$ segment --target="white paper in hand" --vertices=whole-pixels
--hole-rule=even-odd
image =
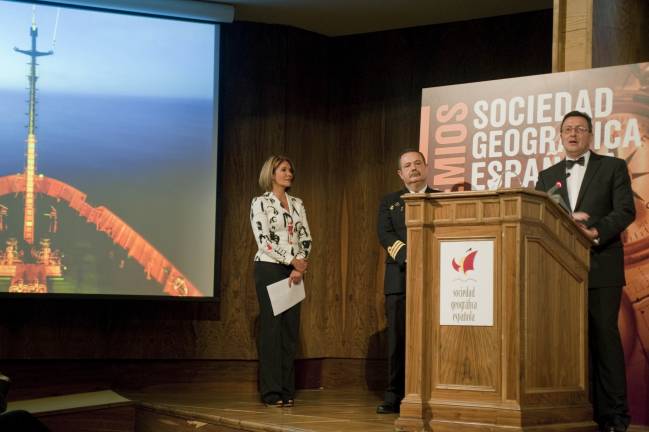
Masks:
[[[305,293],[303,280],[298,283],[292,283],[289,288],[289,278],[287,278],[267,286],[269,296],[274,315],[275,317],[305,299]]]

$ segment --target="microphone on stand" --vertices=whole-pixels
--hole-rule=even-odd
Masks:
[[[554,196],[555,192],[563,187],[563,185],[561,181],[557,181],[554,186],[551,187],[547,192],[547,194],[552,196],[553,194]]]
[[[569,214],[573,213],[570,208],[567,204],[563,198],[558,192],[563,186],[563,184],[561,181],[557,181],[554,186],[553,186],[545,192],[550,196],[550,198],[563,208]],[[570,173],[566,173],[566,178],[570,177]]]

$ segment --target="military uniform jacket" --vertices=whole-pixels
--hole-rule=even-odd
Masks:
[[[402,189],[389,194],[383,197],[379,206],[378,223],[378,234],[379,240],[382,246],[387,252],[384,291],[385,294],[396,294],[405,293],[405,263],[407,256],[406,249],[407,228],[405,222],[405,204],[401,196],[410,192],[406,187]],[[439,192],[431,188],[427,186],[426,193]]]

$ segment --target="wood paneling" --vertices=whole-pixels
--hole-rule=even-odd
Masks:
[[[403,431],[528,431],[557,430],[579,432],[593,430],[587,384],[587,316],[586,293],[589,256],[576,257],[575,249],[588,249],[589,242],[565,213],[559,214],[571,235],[562,238],[555,233],[558,223],[543,218],[543,207],[556,211],[559,206],[539,192],[511,189],[505,191],[448,193],[406,197],[406,215],[408,223],[408,265],[406,394],[397,425]],[[491,240],[493,245],[493,324],[485,326],[471,325],[442,325],[440,319],[441,296],[443,275],[442,241]],[[496,212],[504,216],[485,221],[481,212],[466,212],[467,203],[474,202],[476,209],[484,209],[480,201],[494,202],[497,195],[503,210]],[[450,219],[434,220],[434,206],[445,206],[453,209]],[[472,289],[486,289],[482,282],[476,281]]]
[[[531,365],[543,365],[543,367],[529,367],[525,369],[525,380],[529,394],[553,391],[584,391],[586,371],[585,359],[582,353],[586,351],[585,344],[586,329],[580,312],[586,311],[584,281],[577,275],[561,266],[562,257],[555,255],[546,249],[541,239],[527,239],[526,249],[525,302],[526,331],[523,337],[526,356],[525,363]],[[546,290],[530,289],[539,287],[554,287]],[[549,317],[547,311],[555,311],[556,315]]]
[[[256,394],[239,392],[226,394],[219,392],[217,387],[208,393],[197,392],[192,386],[173,386],[165,392],[147,390],[142,392],[126,395],[142,402],[138,408],[136,428],[137,432],[233,432],[237,431],[262,432],[393,432],[395,415],[376,415],[375,406],[381,400],[380,396],[373,393],[356,389],[324,389],[298,393],[293,408],[269,408],[260,403]]]
[[[198,421],[195,416],[189,418],[180,416],[177,414],[169,414],[164,411],[158,411],[145,407],[141,407],[136,414],[136,430],[139,432],[195,432],[199,427],[201,432],[236,432],[244,430],[236,425],[231,427],[217,424],[210,424],[204,421],[202,417]]]
[[[131,432],[135,431],[136,406],[123,407],[105,408],[99,407],[95,409],[80,409],[75,412],[69,412],[63,411],[59,413],[52,413],[45,415],[37,415],[38,419],[52,432]]]
[[[79,361],[65,360],[16,360],[0,362],[0,369],[13,380],[9,394],[9,402],[30,399],[100,391],[111,389],[121,392],[163,386],[186,385],[204,392],[208,388],[217,388],[222,392],[240,391],[255,393],[257,389],[257,375],[258,365],[256,360],[83,360]],[[362,359],[319,358],[297,360],[296,365],[296,389],[343,388],[365,389],[382,393],[387,382],[387,361],[383,359]]]
[[[649,3],[645,0],[554,0],[553,35],[552,54],[553,72],[558,72],[644,62],[649,60],[649,40],[646,36],[649,25]]]
[[[222,243],[220,249],[220,304],[113,301],[3,301],[0,305],[0,357],[15,359],[256,359],[256,321],[258,309],[252,274],[252,259],[256,248],[248,220],[250,200],[260,193],[256,180],[263,161],[272,153],[284,153],[294,159],[298,175],[292,193],[304,199],[314,239],[314,249],[306,280],[307,298],[302,308],[300,358],[382,358],[385,351],[383,288],[384,251],[379,246],[376,234],[377,210],[381,196],[400,187],[396,158],[403,147],[418,147],[421,88],[550,72],[552,13],[547,11],[331,39],[288,27],[248,23],[231,24],[222,26],[220,125],[220,177],[222,181],[219,210]]]
[[[216,385],[224,391],[257,391],[257,361],[205,360],[135,360],[15,360],[0,362],[0,370],[13,379],[9,394],[9,400],[13,401],[114,389],[119,390],[130,390],[161,385],[188,384],[197,388],[208,385],[212,386]],[[342,367],[346,370],[356,370],[356,368]]]
[[[646,35],[649,31],[649,3],[645,0],[594,0],[593,17],[593,28],[592,67],[601,67],[644,62],[649,61],[649,39]]]
[[[593,0],[554,0],[554,8],[552,58],[553,63],[552,72],[559,72],[591,68],[592,63],[592,55],[593,37],[592,33],[593,11]]]

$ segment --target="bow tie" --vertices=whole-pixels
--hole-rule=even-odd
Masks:
[[[584,166],[585,164],[585,160],[583,156],[582,156],[576,160],[570,160],[566,159],[566,167],[567,169],[571,169],[575,164],[580,164],[578,165]]]

